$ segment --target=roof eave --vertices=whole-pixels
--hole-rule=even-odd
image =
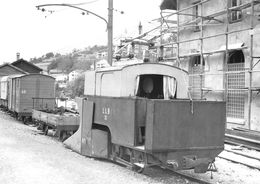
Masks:
[[[15,69],[16,70],[24,74],[28,74],[29,73],[11,64],[7,63],[6,63],[2,65],[0,65],[0,69],[1,68],[5,66],[8,66]]]

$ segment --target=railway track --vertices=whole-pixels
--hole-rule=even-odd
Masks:
[[[260,132],[243,129],[242,130],[238,129],[239,130],[235,129],[236,130],[227,130],[226,134],[225,135],[225,143],[232,144],[230,145],[235,145],[253,150],[260,151]],[[258,157],[246,153],[242,151],[236,150],[231,149],[233,148],[225,148],[224,152],[223,152],[217,157],[236,163],[244,165],[250,168],[260,170],[260,153]],[[228,145],[224,146],[227,147],[227,146]]]
[[[211,182],[198,178],[188,174],[184,173],[180,171],[177,171],[171,170],[174,174],[180,176],[189,180],[193,182],[196,182],[202,184],[213,184],[213,182]]]
[[[260,141],[255,139],[245,137],[229,134],[226,133],[225,136],[225,142],[230,144],[243,146],[245,147],[259,151],[260,151]]]
[[[234,163],[243,165],[248,167],[252,169],[256,169],[260,171],[260,153],[256,152],[258,151],[248,150],[236,150],[236,148],[226,145],[225,147],[226,147],[224,151],[219,155],[218,154],[218,158],[224,159],[230,161]]]
[[[188,180],[192,182],[194,182],[202,184],[213,184],[213,183],[199,178],[183,172],[181,171],[177,171],[170,168],[164,168],[164,169],[160,167],[158,167],[158,169],[167,170],[171,172],[176,176],[179,176]],[[119,158],[114,159],[115,163],[129,168],[132,168],[133,165],[130,165],[132,164]],[[144,171],[143,169],[141,172],[138,173],[140,173]]]

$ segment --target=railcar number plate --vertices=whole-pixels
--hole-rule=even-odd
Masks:
[[[102,113],[105,121],[106,120],[107,122],[108,118],[109,114],[110,116],[111,111],[109,107],[103,107],[102,109]]]

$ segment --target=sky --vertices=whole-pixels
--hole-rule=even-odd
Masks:
[[[106,23],[92,15],[82,15],[80,10],[65,7],[55,6],[44,7],[47,11],[44,12],[37,10],[36,5],[56,3],[56,4],[63,3],[73,4],[85,9],[89,10],[107,19],[108,13],[108,0],[55,0],[55,2],[50,0],[7,0],[1,2],[0,11],[0,64],[12,62],[16,60],[16,53],[19,52],[21,57],[26,60],[35,57],[40,57],[49,52],[65,54],[75,49],[81,49],[95,45],[107,45],[107,40]],[[160,7],[161,0],[113,0],[114,7],[113,32],[114,42],[121,36],[126,35],[134,35],[138,33],[138,27],[140,21],[143,25],[144,31],[151,29],[157,25],[156,21],[151,21],[160,17]],[[77,5],[82,2],[84,5]],[[119,13],[123,10],[124,14]],[[54,11],[52,14],[50,11]]]

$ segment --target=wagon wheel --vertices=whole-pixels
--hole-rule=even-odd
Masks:
[[[37,129],[38,130],[42,130],[43,132],[44,128],[44,125],[42,123],[36,122],[38,126]]]
[[[130,162],[132,166],[132,170],[138,173],[142,173],[143,172],[145,168],[143,167],[138,167],[140,166],[133,164],[136,163],[144,163],[144,158],[142,153],[139,153],[139,154],[132,150],[130,156]]]
[[[112,146],[111,150],[112,148],[111,159],[111,160],[116,161],[116,156],[117,158],[118,154],[116,150],[116,145],[112,144],[111,148]]]
[[[61,131],[60,134],[60,139],[63,143],[67,138],[67,132],[65,131]]]
[[[47,125],[44,127],[44,135],[48,135],[48,129],[49,129]]]
[[[23,115],[22,120],[24,124],[28,124],[28,119],[25,115],[24,117]]]

